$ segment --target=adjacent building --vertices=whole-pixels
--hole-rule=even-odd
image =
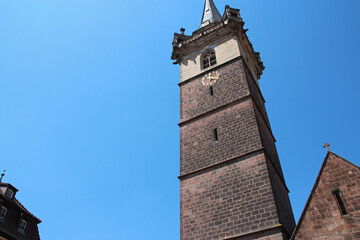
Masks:
[[[4,183],[0,181],[0,240],[39,240],[40,238],[38,229],[38,225],[42,221],[31,213],[17,200],[16,195],[18,191],[15,187],[8,183]]]
[[[329,151],[325,158],[315,183],[296,228],[292,237],[293,240],[322,239],[341,240],[360,239],[360,168],[347,160]]]

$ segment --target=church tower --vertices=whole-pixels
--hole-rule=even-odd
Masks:
[[[184,29],[174,35],[172,58],[180,67],[180,174],[181,240],[200,240],[205,239],[220,240],[267,239],[276,240],[289,239],[295,226],[294,219],[288,195],[288,190],[285,183],[272,132],[258,82],[264,68],[258,53],[254,49],[247,36],[239,10],[226,6],[222,17],[211,0],[206,0],[200,28],[190,35],[186,35]]]

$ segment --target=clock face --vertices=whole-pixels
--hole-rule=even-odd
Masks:
[[[218,71],[212,71],[214,72],[210,72],[205,75],[204,76],[202,79],[202,85],[205,86],[211,86],[218,80],[220,75]]]

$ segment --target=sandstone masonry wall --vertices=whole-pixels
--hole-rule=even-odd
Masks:
[[[348,240],[353,239],[360,239],[360,169],[356,166],[342,159],[333,153],[329,153],[327,163],[323,169],[322,174],[316,187],[304,216],[293,239],[299,240],[316,239]],[[340,195],[347,211],[347,215],[342,215],[336,200],[333,194],[333,190],[340,190]]]
[[[181,198],[181,240],[223,239],[229,237],[272,227],[279,224],[277,212],[264,154],[256,154],[233,162],[226,165],[182,180],[180,188]]]

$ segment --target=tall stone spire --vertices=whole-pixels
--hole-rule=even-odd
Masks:
[[[201,28],[209,24],[217,21],[221,21],[221,17],[222,18],[213,1],[214,0],[205,0],[204,10],[200,27]]]

